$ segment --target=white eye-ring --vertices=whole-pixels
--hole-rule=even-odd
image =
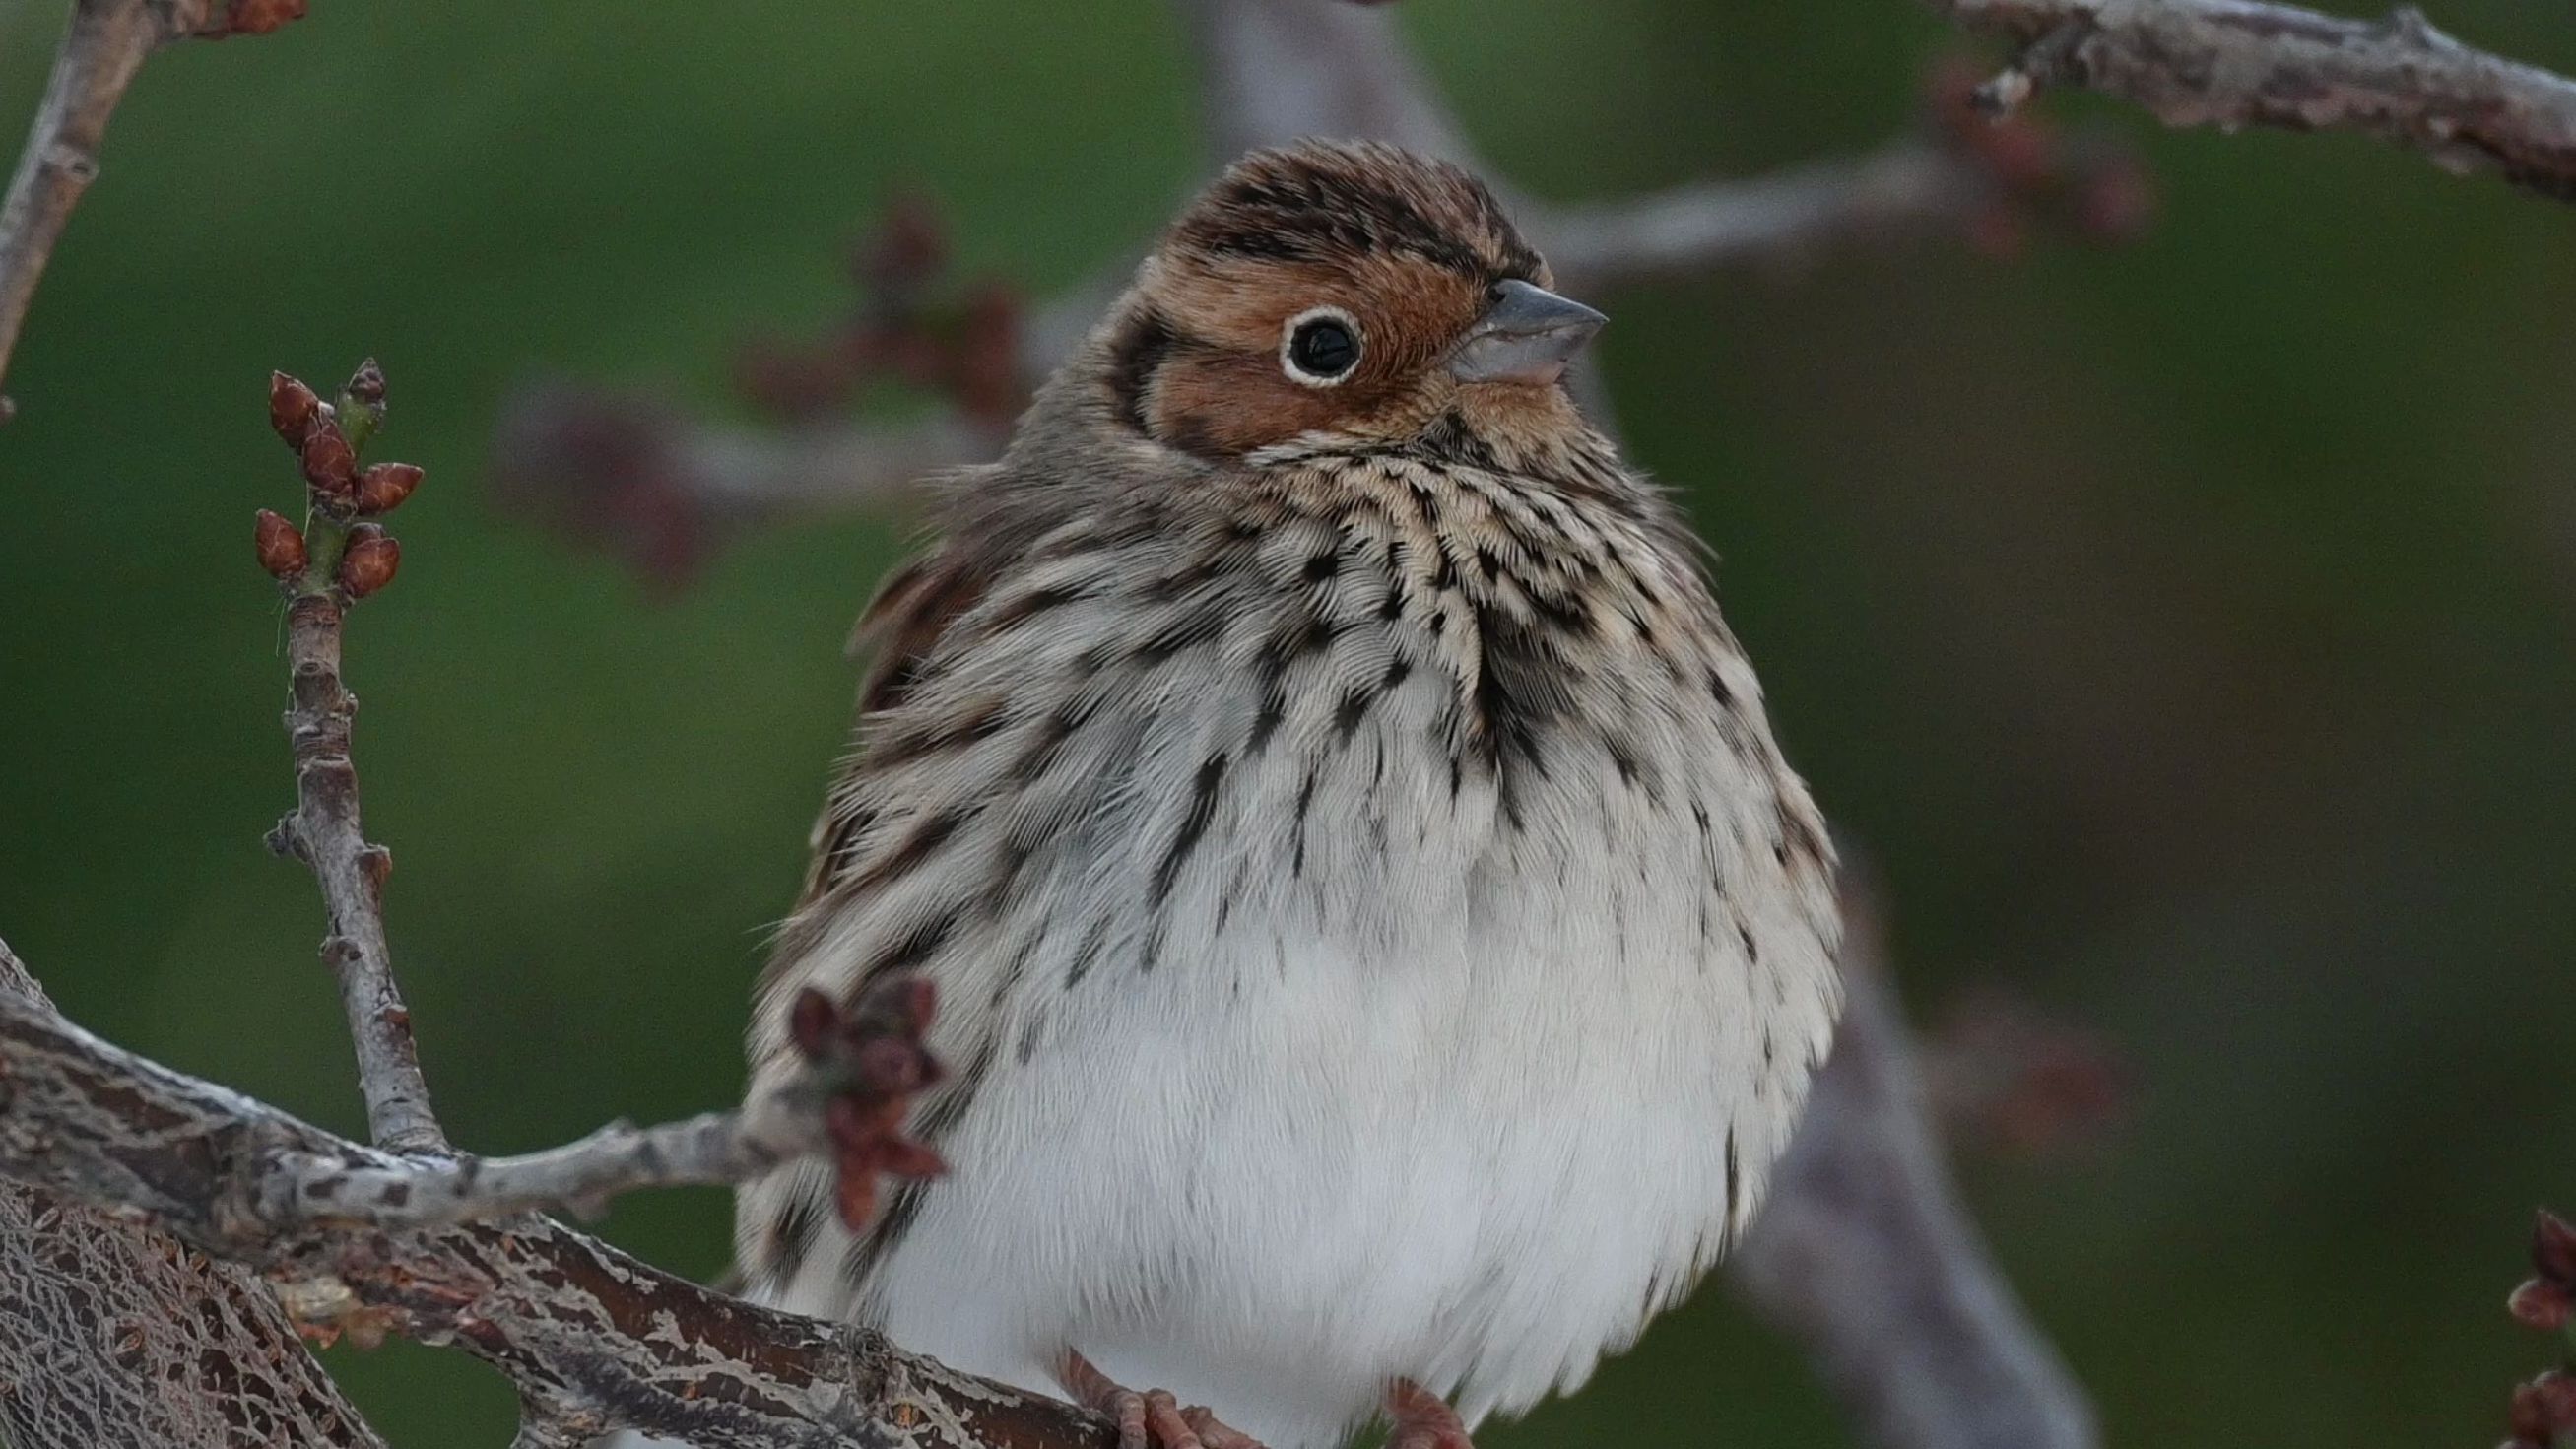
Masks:
[[[1331,387],[1345,381],[1360,362],[1364,345],[1362,328],[1352,315],[1339,307],[1326,306],[1309,309],[1290,319],[1283,329],[1280,356],[1282,368],[1291,379],[1306,387]]]

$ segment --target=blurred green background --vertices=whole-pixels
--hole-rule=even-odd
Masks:
[[[2576,212],[2355,139],[2174,133],[2079,97],[2046,104],[2130,137],[2158,177],[2160,221],[2119,250],[2045,241],[2007,261],[1939,240],[1831,250],[1805,264],[1608,297],[1607,368],[1635,456],[1685,489],[1793,755],[1886,878],[1908,998],[1928,1017],[1971,987],[2002,986],[2111,1040],[2136,1091],[2117,1129],[2073,1155],[1962,1158],[1961,1173],[2003,1263],[2125,1444],[2290,1446],[2493,1441],[2507,1388],[2543,1356],[2500,1312],[2535,1204],[2576,1202]],[[761,930],[787,904],[853,682],[837,646],[903,527],[864,519],[753,533],[672,598],[497,509],[483,483],[495,412],[534,370],[649,386],[721,410],[734,346],[751,332],[811,333],[847,304],[840,248],[900,186],[945,206],[966,266],[1047,294],[1140,244],[1202,170],[1191,79],[1173,18],[1159,5],[320,3],[279,36],[175,49],[145,71],[46,283],[7,386],[22,408],[0,447],[0,930],[86,1025],[344,1129],[359,1125],[309,879],[259,844],[288,797],[277,606],[248,557],[251,510],[294,506],[293,472],[262,421],[268,368],[330,380],[373,351],[394,380],[386,455],[430,469],[402,522],[404,578],[357,617],[350,656],[370,827],[396,851],[392,935],[450,1130],[489,1152],[729,1102]],[[1908,122],[1924,65],[1954,42],[1903,0],[1408,0],[1398,18],[1490,158],[1533,194],[1569,199],[1860,148]],[[1793,1350],[1712,1289],[1571,1400],[1483,1438],[1489,1449],[1624,1443],[1665,1430],[1747,1446],[1845,1442]],[[462,1356],[398,1346],[330,1356],[398,1444],[468,1446],[507,1439],[509,1396]],[[724,1261],[726,1202],[711,1191],[632,1202],[608,1230],[659,1263],[708,1274]],[[2435,21],[2521,58],[2576,70],[2576,11],[2504,0],[2447,0]],[[0,0],[0,120],[14,150],[65,6]]]

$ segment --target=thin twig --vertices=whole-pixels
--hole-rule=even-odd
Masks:
[[[864,1223],[879,1173],[921,1177],[940,1171],[936,1157],[899,1132],[915,1095],[940,1075],[926,1045],[931,997],[926,985],[908,976],[882,976],[845,1012],[816,992],[800,999],[797,1030],[806,1068],[792,1080],[738,1109],[649,1127],[618,1121],[568,1145],[510,1157],[360,1151],[329,1154],[281,1149],[234,1189],[262,1233],[312,1225],[402,1230],[442,1227],[559,1209],[593,1216],[615,1196],[645,1188],[736,1185],[804,1156],[825,1156],[839,1175],[846,1213]]]
[[[647,1127],[616,1121],[571,1144],[510,1157],[363,1155],[338,1158],[285,1153],[263,1172],[257,1187],[263,1221],[352,1223],[390,1230],[438,1227],[557,1209],[593,1217],[611,1198],[641,1188],[737,1184],[827,1144],[817,1116],[796,1119],[793,1132],[764,1131],[746,1112],[723,1112]]]
[[[109,120],[145,59],[159,46],[180,38],[262,32],[303,14],[303,0],[228,0],[219,19],[216,0],[76,0],[44,94],[0,211],[0,381],[5,381],[9,362],[44,269],[78,200],[99,174],[101,147]],[[0,395],[0,421],[7,421],[12,404]]]
[[[2380,22],[2354,20],[2257,0],[1925,0],[1935,9],[1970,30],[2003,35],[2026,48],[2020,60],[1987,88],[1993,106],[2006,109],[2039,84],[2089,87],[2137,103],[2169,125],[2355,130],[2420,150],[2454,172],[2487,170],[2559,200],[2576,201],[2576,80],[2466,46],[2436,29],[2413,6],[2401,6]]]
[[[346,688],[340,670],[346,602],[325,589],[297,597],[288,605],[287,651],[293,703],[285,718],[296,774],[298,805],[273,837],[310,865],[325,901],[329,929],[320,953],[335,975],[355,1048],[371,1132],[378,1146],[405,1153],[445,1147],[418,1058],[409,1014],[392,973],[381,907],[381,889],[390,869],[390,854],[364,838],[351,737],[357,702]]]
[[[308,522],[302,535],[276,515],[262,515],[261,563],[278,577],[287,596],[286,645],[292,701],[285,718],[296,778],[297,805],[268,836],[272,849],[307,862],[324,898],[328,930],[320,951],[338,983],[374,1142],[395,1152],[439,1151],[446,1147],[418,1059],[410,1015],[393,976],[382,911],[382,891],[392,868],[391,853],[365,839],[351,739],[358,702],[345,686],[341,666],[346,613],[356,599],[390,582],[399,551],[378,524],[355,519],[396,508],[418,482],[420,470],[382,464],[362,475],[372,480],[396,471],[409,475],[387,503],[363,503],[357,461],[383,420],[383,376],[371,359],[353,377],[336,410],[322,404],[305,385],[279,373],[272,377],[271,422],[297,453],[306,478]],[[273,528],[292,541],[292,549],[277,553]]]

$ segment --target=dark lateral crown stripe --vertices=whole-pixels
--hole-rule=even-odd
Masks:
[[[1426,215],[1415,199],[1344,176],[1312,173],[1294,177],[1246,177],[1218,189],[1199,222],[1187,229],[1187,240],[1215,254],[1295,261],[1319,261],[1374,251],[1405,251],[1467,276],[1524,277],[1536,274],[1537,257],[1502,217],[1498,206],[1475,182],[1460,183],[1475,214],[1455,220],[1471,225],[1498,255],[1490,262],[1441,219]]]

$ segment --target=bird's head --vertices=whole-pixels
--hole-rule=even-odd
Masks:
[[[1305,143],[1251,154],[1231,166],[1177,221],[1144,268],[1105,338],[1104,379],[1119,420],[1165,446],[1219,460],[1301,437],[1363,446],[1438,445],[1465,425],[1467,437],[1542,439],[1583,427],[1559,380],[1568,362],[1605,320],[1599,312],[1552,294],[1546,264],[1517,233],[1486,186],[1460,168],[1381,144]]]

